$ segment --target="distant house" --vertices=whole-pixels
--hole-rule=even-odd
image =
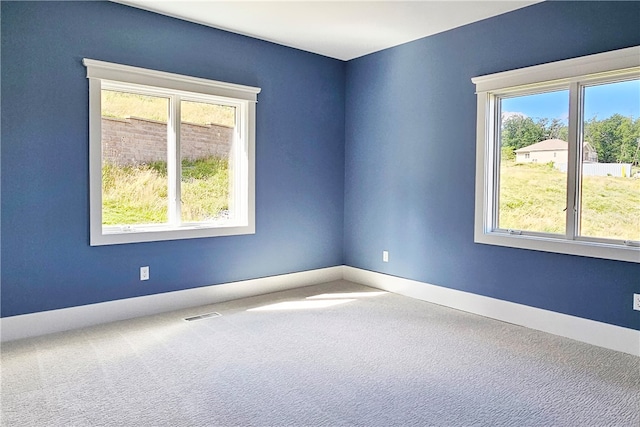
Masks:
[[[516,158],[516,163],[546,163],[550,162],[557,163],[567,163],[568,153],[568,142],[560,139],[549,139],[515,150]],[[597,162],[597,153],[591,144],[585,141],[583,151],[583,162]]]

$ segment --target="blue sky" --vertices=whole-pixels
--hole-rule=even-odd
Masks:
[[[585,116],[587,120],[595,116],[600,120],[607,118],[616,113],[635,118],[640,117],[640,80],[629,81],[585,87]],[[566,121],[568,116],[569,90],[563,90],[548,93],[503,99],[502,106],[502,113],[521,113],[536,120],[542,118],[558,118]]]

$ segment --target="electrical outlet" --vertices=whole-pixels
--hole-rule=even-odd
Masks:
[[[640,294],[635,294],[634,292],[633,299],[633,309],[636,310],[640,311]]]
[[[389,252],[387,251],[383,251],[383,257],[382,255],[383,262],[389,262]]]
[[[140,267],[140,280],[142,281],[149,280],[150,272],[149,270],[149,266],[142,266],[144,267]]]

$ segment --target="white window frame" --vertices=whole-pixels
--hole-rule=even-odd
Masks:
[[[89,137],[90,245],[94,246],[198,238],[250,234],[255,234],[255,121],[257,97],[260,88],[234,84],[106,62],[84,58],[83,63],[86,68],[89,81]],[[169,224],[136,225],[129,227],[102,226],[102,168],[101,89],[145,93],[174,99],[169,113],[168,128],[180,129],[180,100],[200,102],[215,102],[236,107],[236,126],[233,146],[234,170],[234,190],[232,203],[236,214],[232,221],[217,224],[205,222],[181,223],[175,218],[179,215],[180,203],[176,194],[180,194],[180,152],[179,131],[175,132],[176,137],[168,136],[168,163],[174,162],[177,176],[169,177]]]
[[[640,263],[640,242],[585,237],[576,235],[580,198],[578,185],[581,166],[578,141],[580,136],[582,84],[613,82],[640,76],[640,46],[633,47],[472,78],[476,87],[477,103],[476,178],[474,240],[477,243]],[[556,88],[569,89],[569,136],[567,203],[566,234],[558,235],[497,228],[497,161],[499,154],[499,144],[495,130],[500,124],[497,112],[500,95],[536,93]]]

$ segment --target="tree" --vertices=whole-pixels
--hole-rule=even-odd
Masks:
[[[568,141],[568,126],[565,125],[561,119],[555,118],[550,120],[547,118],[541,118],[536,124],[542,128],[544,132],[545,138],[543,139],[559,139],[564,141]]]
[[[539,142],[545,139],[546,132],[545,127],[538,122],[534,122],[532,118],[521,115],[512,115],[503,120],[501,132],[501,145],[504,147],[509,147],[514,150]]]
[[[633,163],[638,164],[639,159],[636,153],[640,136],[640,119],[635,119],[617,114],[615,114],[610,117],[602,120],[598,120],[594,117],[585,123],[585,139],[591,143],[598,153],[598,161],[605,163]]]

